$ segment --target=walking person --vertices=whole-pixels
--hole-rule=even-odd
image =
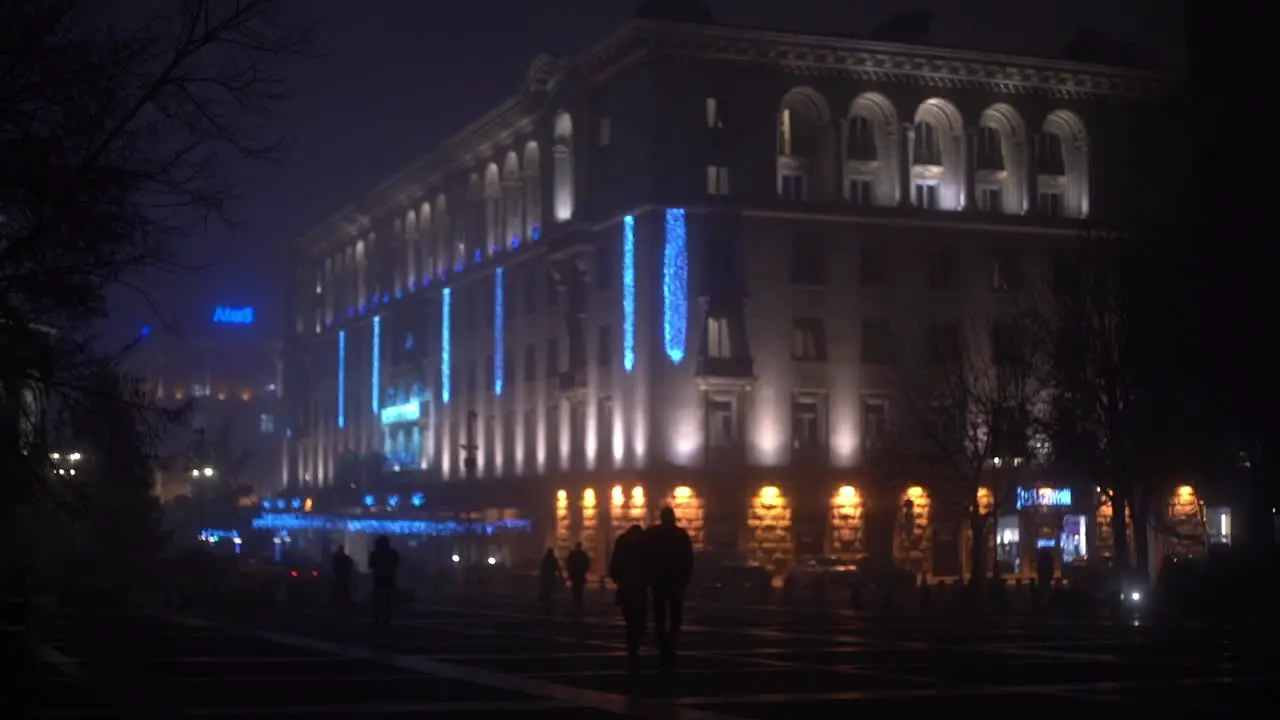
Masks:
[[[539,573],[539,600],[543,605],[546,612],[550,613],[553,609],[554,596],[557,585],[564,586],[564,576],[559,563],[552,548],[548,548],[541,559]]]
[[[349,608],[352,595],[352,583],[354,571],[354,561],[345,551],[344,546],[338,545],[331,559],[331,568],[333,573],[332,588],[334,604],[339,611],[344,612]]]
[[[584,590],[590,565],[590,559],[587,553],[583,550],[582,543],[578,542],[566,558],[565,567],[569,582],[576,613],[580,614],[584,613]]]
[[[629,672],[636,672],[639,668],[639,650],[645,631],[648,598],[645,580],[645,533],[639,525],[632,525],[615,543],[609,570],[609,575],[616,585],[615,602],[623,613]]]
[[[691,578],[693,566],[693,548],[688,532],[676,525],[674,510],[670,506],[662,508],[659,524],[644,531],[645,538],[647,581],[650,589],[653,606],[656,637],[662,666],[673,666],[677,658],[676,645],[683,617],[684,594]]]
[[[369,567],[373,582],[373,595],[372,599],[373,621],[376,628],[387,627],[390,623],[400,561],[399,553],[391,547],[389,538],[383,534],[376,539],[374,549],[369,556]]]

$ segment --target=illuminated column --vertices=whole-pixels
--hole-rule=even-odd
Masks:
[[[929,531],[930,511],[930,496],[921,486],[912,486],[907,489],[900,498],[900,507],[898,513],[898,531],[895,552],[899,565],[912,570],[917,573],[931,573],[931,540]],[[906,502],[910,502],[910,512],[906,508]]]
[[[688,259],[686,213],[684,209],[672,208],[666,210],[663,270],[663,327],[665,350],[673,364],[679,364],[685,356],[686,351],[688,308]]]
[[[677,523],[688,532],[695,552],[703,549],[705,544],[705,529],[703,500],[688,486],[679,486],[673,489],[670,499],[670,504],[676,516]]]
[[[345,427],[345,392],[346,370],[346,330],[340,330],[338,334],[338,353],[337,406],[337,425],[340,429]]]
[[[380,315],[375,315],[372,321],[371,378],[371,403],[374,416],[378,415],[380,408],[380,375],[381,369],[380,365],[381,329]]]
[[[582,498],[582,525],[579,539],[582,543],[586,552],[593,557],[604,557],[600,545],[600,521],[597,494],[594,489],[588,488],[583,491]]]
[[[500,266],[495,273],[494,300],[494,336],[493,340],[494,384],[494,394],[499,397],[503,395],[504,377],[504,352],[505,330],[504,321],[505,317],[504,300],[504,269]],[[492,437],[487,441],[492,442]]]
[[[556,495],[555,547],[558,556],[563,558],[568,552],[572,546],[572,521],[567,490],[559,489]]]
[[[451,402],[451,353],[452,349],[451,340],[451,288],[445,288],[442,293],[441,308],[441,346],[440,351],[441,373],[441,398],[443,403],[447,405]]]
[[[628,214],[623,220],[622,287],[623,331],[623,364],[625,372],[630,373],[634,370],[636,357],[635,338],[636,306],[635,218]]]
[[[629,498],[622,485],[616,485],[611,489],[610,504],[610,522],[614,539],[634,524],[646,525],[647,517],[647,504],[644,489],[640,486],[633,486]]]
[[[828,551],[832,556],[844,558],[860,557],[866,554],[864,535],[864,509],[862,497],[853,486],[846,485],[837,489],[830,501],[830,532],[828,546]]]
[[[794,541],[792,535],[792,513],[788,498],[776,486],[765,486],[752,498],[748,523],[749,536],[747,547],[748,557],[767,569],[775,576],[787,570],[794,556]]]

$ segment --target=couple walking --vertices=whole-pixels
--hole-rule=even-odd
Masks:
[[[617,586],[616,601],[624,616],[629,667],[632,672],[638,670],[639,649],[645,630],[648,604],[652,602],[656,638],[662,666],[672,666],[676,659],[675,644],[682,620],[684,594],[690,580],[693,568],[693,548],[688,532],[677,526],[673,509],[668,506],[661,511],[659,524],[646,530],[635,524],[616,540],[610,567],[610,576]]]

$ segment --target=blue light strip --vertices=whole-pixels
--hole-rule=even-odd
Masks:
[[[444,404],[449,404],[451,399],[451,301],[452,288],[444,288],[442,296],[441,347],[440,355],[441,361],[441,397]]]
[[[252,528],[263,530],[304,530],[345,531],[369,534],[447,536],[467,534],[493,535],[502,531],[529,531],[532,526],[531,520],[511,519],[490,522],[474,521],[468,522],[409,519],[357,518],[281,513],[265,513],[252,520]]]
[[[345,386],[346,374],[345,370],[346,348],[346,339],[345,330],[340,330],[338,336],[338,375],[337,424],[338,428],[345,428]]]
[[[665,237],[663,271],[663,328],[666,353],[674,364],[679,364],[685,356],[686,348],[688,305],[688,270],[686,213],[684,209],[668,208],[665,214]]]
[[[383,426],[402,423],[417,422],[421,416],[421,404],[417,399],[406,403],[382,408],[380,412],[380,421]]]
[[[636,356],[635,349],[635,315],[636,311],[635,280],[636,271],[635,260],[635,219],[631,214],[623,218],[623,238],[622,271],[623,293],[622,299],[623,313],[623,361],[624,369],[628,374],[634,370]]]
[[[375,315],[372,321],[372,349],[371,396],[372,410],[375,415],[379,414],[380,400],[380,366],[381,328],[380,315]]]
[[[495,276],[494,305],[494,394],[500,397],[503,393],[504,377],[504,308],[504,268],[498,267]]]

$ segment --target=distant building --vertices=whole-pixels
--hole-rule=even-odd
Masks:
[[[292,316],[284,357],[288,486],[306,494],[334,485],[343,456],[385,454],[389,469],[422,486],[433,510],[518,507],[562,547],[579,538],[600,553],[609,534],[672,503],[699,546],[739,550],[777,571],[801,554],[864,554],[861,504],[869,482],[880,482],[909,509],[893,544],[900,562],[924,573],[953,574],[964,557],[961,524],[934,563],[928,477],[872,478],[867,453],[892,430],[898,400],[895,367],[930,326],[997,309],[1019,284],[1054,273],[1058,251],[1073,242],[1080,224],[1123,212],[1124,188],[1107,170],[1126,166],[1135,115],[1155,91],[1157,78],[1132,70],[993,54],[638,19],[573,59],[535,59],[519,93],[292,245]],[[1079,556],[1097,535],[1098,501],[1088,490],[1035,492],[1001,528],[1015,558],[1033,555],[1041,531]],[[474,446],[475,490],[466,482],[469,446]]]
[[[163,406],[189,405],[190,411],[184,426],[168,431],[160,448],[162,495],[184,494],[184,485],[189,482],[205,482],[204,468],[212,468],[221,479],[267,492],[282,484],[281,450],[286,431],[279,419],[280,391],[278,365],[279,346],[272,330],[259,324],[252,308],[212,308],[203,322],[186,331],[146,329],[128,360],[130,369],[144,379],[149,393]]]

